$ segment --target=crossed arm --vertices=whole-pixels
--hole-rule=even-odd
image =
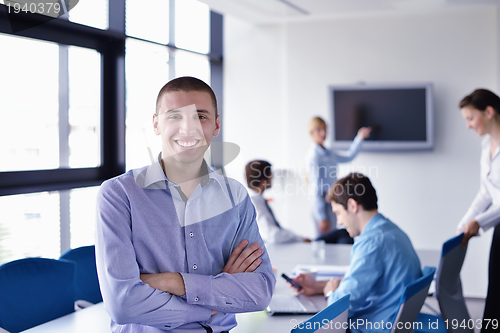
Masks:
[[[233,251],[221,273],[235,274],[238,273],[252,272],[259,267],[262,261],[259,257],[263,254],[263,250],[260,248],[260,244],[257,241],[248,246],[248,240],[243,240]],[[177,273],[165,272],[167,273],[143,274],[140,275],[141,280],[153,288],[178,296],[182,296],[186,294],[184,282],[181,273]],[[212,315],[218,312],[213,310]]]

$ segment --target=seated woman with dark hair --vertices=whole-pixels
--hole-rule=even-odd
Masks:
[[[278,243],[287,243],[301,241],[310,242],[310,239],[301,237],[291,231],[281,227],[274,215],[266,200],[262,195],[264,191],[272,186],[272,174],[271,165],[269,162],[261,160],[255,160],[248,163],[245,168],[245,174],[248,187],[251,191],[250,196],[251,200],[255,207],[257,214],[257,221],[260,233],[264,241],[269,244]]]

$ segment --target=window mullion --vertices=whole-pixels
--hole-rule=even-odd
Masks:
[[[70,216],[70,190],[59,190],[60,212],[60,246],[61,254],[70,248],[71,244]]]
[[[171,45],[175,46],[175,1],[177,0],[170,0],[169,5],[169,45]],[[175,68],[175,51],[171,48],[169,48],[169,62],[168,60],[169,68],[169,80],[170,80],[176,77]]]
[[[59,45],[59,117],[59,121],[58,125],[59,129],[59,168],[69,168],[69,95],[69,75],[68,70],[69,66],[68,59],[68,45]]]

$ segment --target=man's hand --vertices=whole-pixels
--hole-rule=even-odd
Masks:
[[[257,241],[253,243],[245,249],[248,243],[248,240],[243,240],[233,251],[224,268],[222,272],[231,274],[247,272],[252,272],[259,267],[262,261],[259,257],[263,254],[263,250],[260,249],[260,245]]]
[[[318,227],[320,234],[325,234],[329,232],[330,230],[330,225],[329,220],[325,219],[327,220],[323,220],[318,223]]]
[[[321,294],[326,283],[326,281],[317,281],[315,280],[315,276],[310,274],[299,274],[297,277],[292,279],[294,281],[298,283],[302,288],[298,293],[300,294],[307,295],[307,296]]]
[[[463,228],[459,231],[459,233],[463,232],[464,234],[461,244],[461,246],[465,248],[467,245],[469,240],[473,237],[478,235],[479,229],[480,227],[478,223],[475,219],[473,219],[465,224]]]
[[[178,296],[182,296],[186,293],[183,279],[180,273],[158,273],[156,274],[141,274],[140,279],[145,283],[149,285],[153,288]]]
[[[323,290],[324,295],[326,295],[331,291],[335,291],[338,287],[340,283],[343,278],[343,276],[341,277],[331,278],[326,284]]]

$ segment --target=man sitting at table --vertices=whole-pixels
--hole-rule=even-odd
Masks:
[[[293,279],[302,286],[300,294],[311,295],[324,293],[330,304],[350,293],[350,301],[348,313],[350,332],[367,332],[376,327],[385,328],[376,331],[390,331],[390,327],[398,309],[400,298],[406,285],[422,276],[420,262],[408,236],[397,226],[378,212],[377,197],[376,192],[368,178],[360,173],[352,173],[333,184],[326,197],[332,204],[332,210],[336,214],[338,223],[345,226],[351,237],[357,237],[352,248],[349,268],[343,278],[333,278],[328,281],[316,281],[312,275],[304,273]]]
[[[256,219],[259,227],[259,231],[265,243],[272,244],[297,242],[299,241],[310,242],[310,239],[298,236],[290,230],[284,228],[279,224],[274,215],[266,200],[263,196],[263,192],[272,186],[272,180],[273,176],[270,163],[263,160],[255,160],[248,163],[245,168],[245,174],[248,187],[251,191],[250,196],[251,200],[255,207],[257,215]]]

